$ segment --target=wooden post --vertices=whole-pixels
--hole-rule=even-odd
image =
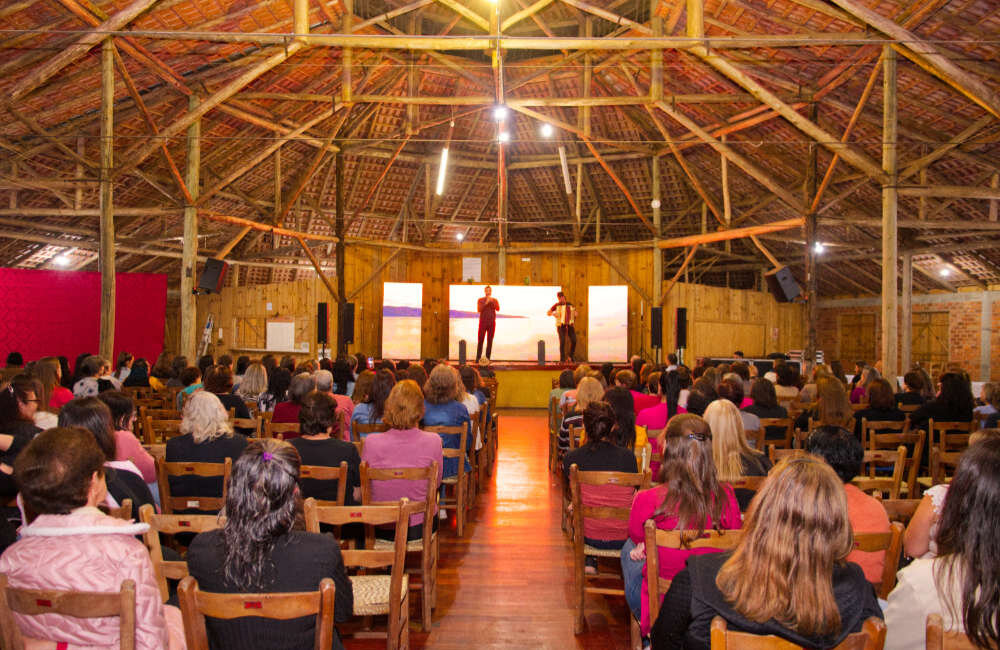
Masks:
[[[992,221],[998,221],[998,208],[1000,208],[1000,200],[994,199],[990,201],[989,210],[989,219]],[[1000,188],[1000,173],[995,172],[992,176],[990,186],[991,188],[996,189]]]
[[[652,159],[652,200],[653,222],[656,232],[653,245],[653,274],[654,282],[652,290],[654,304],[661,304],[663,277],[663,252],[658,246],[659,237],[662,232],[661,201],[661,186],[659,158],[655,156]]]
[[[663,50],[653,48],[650,52],[651,61],[650,72],[650,98],[654,101],[658,101],[662,100],[663,94]],[[657,14],[657,8],[660,3],[659,0],[650,0],[650,19],[653,37],[662,37],[663,33],[663,18]]]
[[[576,184],[575,207],[574,238],[574,242],[577,246],[581,243],[582,223],[582,195],[583,167],[582,163],[577,163],[576,168]]]
[[[898,371],[897,339],[898,329],[897,268],[898,257],[897,196],[896,182],[898,173],[897,164],[897,100],[896,51],[887,45],[884,49],[883,71],[884,95],[882,168],[889,181],[882,189],[882,356],[884,375],[895,377]]]
[[[103,41],[101,56],[101,95],[100,118],[101,129],[100,152],[100,233],[99,262],[101,281],[100,356],[109,361],[114,362],[115,298],[116,294],[115,271],[115,231],[113,207],[113,193],[114,95],[114,50],[112,41],[109,37]]]
[[[342,49],[342,67],[341,96],[344,103],[349,105],[352,101],[352,72],[351,68],[353,60],[353,49],[348,47]],[[342,16],[342,23],[341,30],[346,34],[350,34],[353,29],[352,23],[353,19],[353,0],[344,0],[344,12]]]
[[[197,350],[197,320],[195,288],[198,246],[198,210],[193,204],[184,207],[183,251],[182,255],[180,300],[181,306],[181,329],[178,353],[187,356],[190,364],[196,360]],[[185,183],[193,199],[197,201],[200,185],[200,119],[192,122],[187,129],[187,153]],[[195,110],[198,105],[198,98],[193,95],[189,99],[189,110]]]
[[[816,246],[817,242],[817,218],[815,213],[811,208],[805,216],[805,254],[806,272],[807,314],[805,351],[803,358],[812,368],[816,358],[818,311],[818,271]],[[816,195],[817,185],[817,144],[810,141],[805,183],[803,189],[805,198],[804,203],[810,206],[812,197]],[[813,103],[810,110],[810,119],[816,120],[817,104]]]
[[[900,305],[901,319],[901,327],[900,374],[908,372],[912,364],[912,295],[913,275],[912,252],[906,250],[902,256],[902,297]]]
[[[502,246],[498,250],[498,284],[502,285],[506,285],[506,247]]]
[[[345,259],[345,246],[344,237],[345,233],[344,168],[343,150],[338,150],[335,159],[335,203],[336,221],[338,241],[335,245],[337,290],[338,299],[337,356],[347,355],[347,345],[343,338],[343,326],[340,320],[341,306],[346,302]]]

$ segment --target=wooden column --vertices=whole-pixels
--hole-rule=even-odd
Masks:
[[[662,232],[661,197],[661,183],[659,158],[655,155],[652,159],[652,213],[655,232],[653,248],[653,272],[654,282],[652,296],[656,305],[661,303],[663,277],[663,254],[658,245],[659,237]]]
[[[196,280],[198,245],[198,211],[193,204],[184,207],[183,251],[182,255],[180,300],[181,312],[181,328],[178,353],[187,356],[189,363],[195,363],[197,354],[197,323],[196,300],[194,293]],[[193,199],[197,202],[200,186],[200,118],[191,123],[187,129],[187,153],[185,183]],[[193,94],[189,99],[189,110],[197,109],[198,99]]]
[[[113,207],[113,190],[114,96],[114,47],[110,38],[103,41],[101,56],[100,157],[100,231],[99,264],[101,280],[100,356],[114,364],[115,294],[115,231]]]
[[[895,377],[898,371],[897,339],[898,333],[897,266],[898,261],[897,192],[896,186],[897,174],[897,100],[896,51],[887,45],[884,49],[883,70],[884,94],[882,167],[890,181],[882,188],[882,355],[884,373],[890,377]]]
[[[815,363],[817,347],[818,301],[818,270],[816,245],[817,241],[817,216],[811,209],[805,216],[805,249],[807,308],[806,337],[804,359],[808,361],[810,367]],[[817,189],[817,148],[815,143],[810,142],[804,189],[805,205],[810,205]],[[816,119],[816,106],[814,102],[810,111],[812,120]]]
[[[506,248],[502,246],[498,250],[498,282],[501,286],[506,284]]]
[[[912,279],[913,275],[912,253],[907,251],[902,254],[902,296],[900,305],[901,319],[901,325],[900,374],[904,374],[912,367]]]
[[[341,96],[344,103],[349,105],[352,101],[352,72],[351,68],[353,61],[353,49],[348,47],[342,49],[342,67]],[[350,34],[353,30],[353,0],[344,0],[344,6],[345,10],[341,18],[342,22],[341,29],[343,33]]]
[[[344,237],[345,233],[344,170],[344,161],[342,149],[338,149],[335,158],[335,205],[336,227],[338,240],[335,245],[335,256],[338,304],[337,333],[337,356],[347,355],[347,344],[344,340],[343,333],[343,326],[340,319],[342,305],[346,302],[345,259],[345,248]]]

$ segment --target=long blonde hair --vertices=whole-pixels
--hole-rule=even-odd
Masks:
[[[844,486],[831,467],[819,457],[803,453],[778,463],[751,502],[743,526],[744,538],[717,574],[716,583],[726,601],[743,616],[752,621],[763,622],[773,619],[784,626],[807,636],[827,636],[841,630],[841,619],[833,589],[833,571],[835,564],[842,562],[854,547]]]
[[[576,410],[582,413],[591,402],[602,401],[604,394],[604,389],[598,380],[592,377],[584,377],[579,383],[576,396]]]
[[[228,419],[228,414],[218,397],[214,393],[204,390],[198,390],[190,396],[184,406],[182,420],[179,429],[182,434],[191,434],[193,439],[196,444],[210,441],[223,436],[232,436],[233,430]]]
[[[709,404],[703,416],[704,420],[709,424],[712,434],[712,450],[718,481],[729,482],[737,480],[743,476],[743,456],[762,455],[759,451],[753,449],[746,442],[745,433],[740,412],[732,402],[726,399],[718,399]]]
[[[57,357],[44,357],[38,361],[35,365],[33,374],[40,382],[42,389],[37,396],[39,400],[37,409],[51,412],[50,403],[52,395],[56,387],[60,386],[60,379],[61,369]]]

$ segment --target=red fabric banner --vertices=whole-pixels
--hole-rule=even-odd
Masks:
[[[0,303],[3,309],[0,319],[0,353],[4,359],[9,351],[20,351],[27,362],[43,357],[65,355],[72,365],[78,355],[85,352],[95,354],[99,352],[101,282],[100,273],[0,268]],[[114,355],[125,349],[137,358],[144,357],[152,364],[163,348],[165,321],[167,278],[165,274],[131,274],[119,273],[116,277],[116,313]]]

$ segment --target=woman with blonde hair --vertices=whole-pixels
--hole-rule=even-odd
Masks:
[[[561,455],[569,448],[570,427],[583,428],[583,413],[592,402],[603,400],[605,390],[598,380],[592,377],[583,377],[578,384],[572,411],[563,418],[558,435],[558,450]]]
[[[842,482],[825,460],[804,454],[779,462],[751,503],[739,545],[731,552],[690,557],[685,568],[675,575],[652,632],[653,649],[679,648],[709,650],[711,622],[716,615],[725,618],[728,628],[758,635],[774,635],[808,648],[831,648],[861,629],[868,617],[883,617],[874,593],[858,565],[844,561],[854,544]]]
[[[267,391],[268,385],[268,378],[266,370],[260,362],[254,362],[247,367],[237,388],[236,393],[244,402],[250,401],[257,402],[261,395]]]
[[[226,458],[237,459],[248,444],[247,437],[233,431],[228,419],[228,414],[216,394],[206,391],[197,391],[185,402],[179,436],[169,439],[166,444],[166,462],[190,462],[223,463]],[[169,484],[171,496],[222,496],[223,488],[221,477],[184,476],[180,477],[170,477]]]
[[[739,411],[733,403],[726,399],[712,401],[702,416],[712,430],[712,453],[719,482],[731,483],[747,476],[766,476],[772,465],[769,459],[761,451],[751,448],[745,439],[745,433]],[[741,511],[745,511],[754,495],[754,491],[737,487],[735,492]]]
[[[810,430],[810,420],[816,420],[815,426],[826,426],[849,427],[853,425],[854,412],[843,384],[838,380],[832,377],[820,377],[817,381],[817,402],[814,408],[804,411],[797,418],[795,424],[796,428],[805,431]]]

